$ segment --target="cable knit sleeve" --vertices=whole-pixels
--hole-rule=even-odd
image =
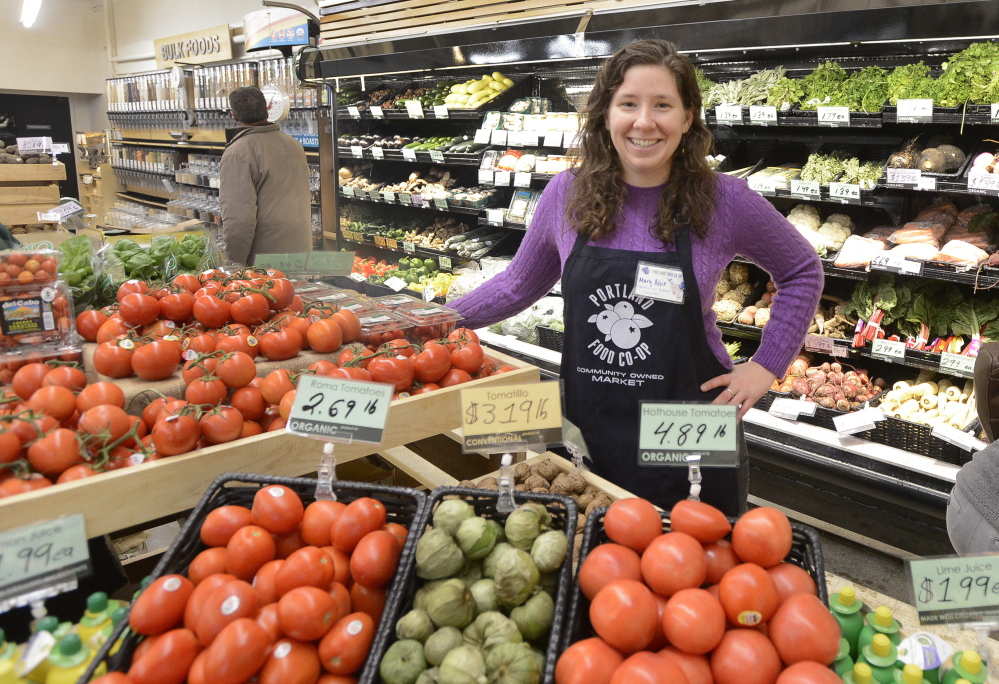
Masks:
[[[777,289],[759,349],[752,359],[780,378],[800,351],[809,326],[815,314],[824,284],[823,266],[811,245],[767,200],[748,188],[744,180],[720,177],[724,189],[716,221],[725,225],[733,239],[731,246],[734,252],[751,260],[769,273]]]
[[[569,174],[563,173],[556,176],[543,191],[526,234],[509,267],[466,295],[450,303],[464,318],[462,325],[471,328],[483,327],[504,320],[521,312],[550,291],[561,275],[561,264],[556,237],[564,225],[564,196]]]

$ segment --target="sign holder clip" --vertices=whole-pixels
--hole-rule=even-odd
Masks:
[[[504,453],[502,456],[500,474],[498,480],[499,494],[496,507],[497,512],[502,513],[510,513],[514,511],[516,507],[513,497],[514,486],[513,459],[512,453]]]
[[[685,457],[688,467],[688,480],[690,483],[690,490],[688,499],[696,502],[700,501],[699,495],[701,490],[702,477],[700,464],[701,458],[701,454],[690,454]]]
[[[317,470],[317,483],[315,496],[316,500],[336,501],[337,497],[333,489],[333,484],[336,479],[336,463],[334,453],[334,443],[330,441],[324,444],[322,457]]]

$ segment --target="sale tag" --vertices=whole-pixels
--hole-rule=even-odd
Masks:
[[[502,226],[505,218],[505,211],[502,209],[486,209],[486,219],[488,224],[493,225]]]
[[[830,198],[845,204],[860,204],[861,200],[861,191],[860,186],[856,184],[834,183],[829,183],[830,193]]]
[[[918,185],[922,176],[921,171],[916,169],[887,168],[887,185],[891,187],[912,187]]]
[[[494,175],[494,185],[499,186],[509,186],[511,183],[511,171],[496,171]]]
[[[715,112],[718,123],[726,123],[731,124],[736,123],[743,124],[743,107],[740,105],[716,105]]]
[[[416,161],[416,150],[408,148],[403,148],[402,150],[403,158],[408,161]]]
[[[355,106],[348,106],[347,108],[349,116],[356,119],[361,117],[359,109]]]
[[[440,270],[451,270],[452,266],[451,258],[442,256],[438,259]]]
[[[416,249],[415,243],[407,241],[403,241],[403,250],[409,253],[415,253]]]
[[[461,401],[463,437],[463,451],[479,453],[502,453],[511,449],[510,445],[519,443],[536,444],[562,443],[562,421],[560,384],[556,382],[539,382],[526,385],[517,385],[461,390]]]
[[[293,273],[305,273],[306,269],[309,253],[285,253],[281,254],[257,254],[255,257],[254,266],[259,267],[278,269],[286,274]]]
[[[493,171],[489,170],[480,169],[478,172],[478,183],[486,185],[492,185],[494,181]]]
[[[299,379],[296,396],[288,420],[287,429],[294,434],[327,440],[353,443],[358,442],[380,444],[394,388],[387,384],[331,378],[326,376],[304,374]]]
[[[814,416],[817,405],[813,402],[780,397],[775,399],[768,410],[768,413],[778,417],[796,421],[801,414]]]
[[[435,117],[439,119],[445,119],[449,118],[448,107],[445,103],[445,105],[434,105],[433,110]]]
[[[900,341],[896,341],[885,339],[876,339],[872,341],[871,354],[873,358],[879,359],[891,362],[904,362],[905,358],[905,344]]]
[[[19,154],[38,154],[49,153],[52,149],[52,141],[50,137],[26,137],[15,139]]]
[[[995,195],[999,194],[999,174],[981,172],[977,173],[969,174],[968,181],[968,191],[983,194],[990,194]]]
[[[529,172],[516,172],[514,176],[513,186],[519,188],[529,188],[531,184],[532,174]]]
[[[39,600],[76,588],[76,578],[91,571],[83,514],[75,514],[64,517],[0,533],[0,613],[33,600]]]
[[[850,112],[848,107],[841,107],[817,106],[818,123],[820,126],[837,127],[844,127],[850,125]]]
[[[373,159],[384,159],[384,152],[382,148],[378,146],[374,146],[370,148]]]
[[[351,271],[353,263],[354,252],[315,250],[307,254],[305,270],[309,273],[325,276],[341,276],[348,275]]]
[[[821,197],[820,185],[818,181],[806,181],[794,179],[790,181],[790,191],[792,195],[808,199],[817,199]]]
[[[373,118],[380,119],[384,119],[384,113],[382,107],[378,106],[371,106],[369,111],[371,112]]]
[[[939,367],[940,372],[958,375],[968,378],[973,378],[976,358],[947,352],[942,352]]]
[[[473,140],[477,144],[490,144],[490,135],[491,131],[487,129],[479,129],[475,132]]]
[[[424,112],[422,103],[418,100],[406,100],[405,104],[407,112],[410,118],[420,119],[424,118]]]
[[[753,124],[766,126],[777,122],[777,111],[775,106],[750,106],[749,110],[750,118],[750,122]]]
[[[995,555],[924,558],[907,560],[920,624],[926,625],[981,621],[999,617],[999,558]]]
[[[543,144],[544,147],[561,147],[563,138],[563,132],[559,131],[551,131],[545,133]]]
[[[834,417],[833,420],[834,427],[839,435],[846,436],[874,429],[876,427],[874,417],[865,410],[861,410],[843,415]]]
[[[727,405],[668,403],[641,401],[640,415],[638,466],[687,466],[686,455],[701,454],[700,466],[705,467],[733,467],[737,465],[736,407]]]
[[[933,99],[899,99],[897,103],[897,110],[896,121],[900,123],[929,123],[933,121]]]
[[[363,158],[363,151],[362,147],[358,146],[350,146],[350,151],[353,157],[358,158]]]
[[[808,351],[812,351],[831,354],[835,346],[834,340],[831,338],[813,334],[808,334],[805,339],[804,348]]]
[[[956,428],[950,425],[937,425],[930,431],[932,436],[969,451],[979,451],[985,448],[987,445],[970,434]]]
[[[444,156],[443,152],[435,150],[431,150],[430,153],[431,161],[438,163],[444,163]]]

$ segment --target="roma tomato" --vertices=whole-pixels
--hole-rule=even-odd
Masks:
[[[227,388],[236,389],[247,386],[256,376],[256,366],[252,357],[241,351],[235,351],[227,358],[223,358],[216,367],[214,372]]]
[[[627,579],[642,582],[641,563],[640,558],[636,552],[618,544],[606,543],[597,546],[589,553],[579,567],[577,579],[581,590],[588,600],[592,601],[599,590],[612,581],[620,579]]]
[[[259,388],[251,386],[247,386],[236,390],[230,398],[229,403],[243,415],[245,421],[259,421],[265,414],[267,404]]]
[[[223,573],[208,576],[196,585],[183,611],[183,626],[189,630],[194,631],[203,608],[209,596],[219,587],[238,578],[231,575]]]
[[[484,360],[484,353],[481,347],[478,343],[470,342],[455,350],[451,354],[451,364],[454,368],[462,370],[468,373],[473,373],[479,369],[482,365]]]
[[[212,445],[224,443],[240,438],[244,422],[242,414],[235,408],[230,407],[216,407],[201,417],[200,421],[201,433],[206,443]]]
[[[366,614],[377,624],[380,619],[386,603],[387,597],[386,591],[384,587],[370,588],[355,582],[350,589],[350,597],[352,609]]]
[[[766,570],[752,563],[744,563],[727,572],[719,584],[719,598],[729,621],[733,625],[743,627],[755,627],[769,620],[774,614],[778,606],[778,598],[775,585]]]
[[[281,559],[286,559],[293,553],[307,545],[302,539],[299,529],[297,528],[288,533],[282,534],[273,534],[276,546],[276,558]]]
[[[384,505],[372,498],[364,497],[351,501],[334,524],[331,535],[332,544],[336,549],[348,554],[352,552],[362,538],[369,533],[382,529],[386,522],[386,511]]]
[[[733,629],[726,632],[719,645],[712,654],[710,660],[712,674],[716,684],[774,684],[782,668],[780,657],[768,638],[759,631],[752,629]]]
[[[642,555],[641,563],[642,575],[647,585],[654,591],[668,598],[681,589],[697,587],[704,583],[707,570],[706,561],[702,547],[692,536],[679,532],[671,532],[655,538]]]
[[[355,341],[360,337],[361,331],[360,321],[354,313],[346,309],[342,309],[331,316],[330,319],[338,324],[342,332],[343,343],[348,344]]]
[[[241,684],[249,679],[263,666],[270,654],[272,644],[269,634],[252,619],[241,618],[226,626],[207,650],[204,661],[204,671],[205,681],[214,684]]]
[[[225,547],[237,530],[251,524],[251,514],[249,510],[241,506],[233,505],[226,505],[213,510],[205,517],[200,530],[200,538],[206,545],[214,547]]]
[[[238,619],[255,616],[259,608],[259,598],[252,586],[245,581],[235,580],[221,585],[208,596],[199,614],[195,631],[202,644],[209,646],[226,626]]]
[[[224,547],[215,547],[206,549],[200,553],[192,560],[188,570],[188,577],[196,586],[209,576],[217,574],[221,574],[225,572],[227,551]]]
[[[206,296],[197,296],[192,309],[193,314],[195,319],[207,328],[217,328],[222,327],[231,321],[231,305],[228,301],[211,295]]]
[[[633,655],[626,659],[616,671],[611,679],[611,684],[689,684],[683,670],[674,662],[658,654],[649,652],[641,652]]]
[[[331,531],[333,525],[347,506],[341,502],[335,501],[316,500],[305,508],[301,524],[301,533],[304,541],[311,545],[320,547],[331,545]]]
[[[189,670],[195,659],[201,652],[203,648],[193,631],[185,629],[175,629],[165,633],[139,659],[134,660],[128,674],[134,684],[182,684],[186,681]]]
[[[335,567],[332,559],[319,548],[312,546],[306,546],[295,551],[289,555],[275,575],[274,582],[274,587],[279,597],[298,587],[309,586],[328,591],[335,577]]]
[[[262,607],[255,618],[255,620],[268,634],[274,643],[285,636],[281,631],[278,615],[278,607],[276,601]]]
[[[59,421],[63,421],[69,418],[76,410],[76,398],[71,390],[65,387],[48,385],[41,387],[33,393],[26,403],[27,407],[37,412],[42,412],[52,416]]]
[[[776,587],[779,601],[782,605],[790,596],[799,593],[817,595],[817,588],[814,580],[805,570],[791,563],[784,562],[767,569]]]
[[[334,600],[328,591],[310,586],[298,586],[282,596],[278,603],[278,617],[282,632],[292,638],[302,641],[312,641],[320,639],[333,627],[336,614]]]
[[[276,559],[266,563],[258,570],[253,579],[252,585],[257,592],[261,605],[265,606],[272,603],[276,603],[280,597],[275,585],[275,579],[278,572],[285,562],[284,559]]]
[[[185,399],[192,404],[197,405],[203,405],[218,406],[225,398],[227,394],[227,389],[224,383],[219,379],[212,375],[207,375],[199,378],[196,378],[189,383],[185,391]]]
[[[130,326],[148,325],[159,318],[159,302],[150,295],[139,293],[131,293],[119,300],[119,313],[123,321]]]
[[[48,433],[30,445],[27,453],[29,462],[36,471],[44,475],[54,477],[58,476],[73,466],[83,463],[80,446],[77,440],[77,435],[73,430],[58,428]]]
[[[258,339],[261,354],[270,361],[279,361],[293,358],[302,350],[304,341],[301,334],[296,329],[288,328],[280,331],[268,332],[260,335]]]
[[[246,325],[257,325],[267,320],[269,313],[268,299],[258,293],[251,293],[237,299],[232,305],[231,310],[232,319],[238,323]]]
[[[828,667],[815,662],[803,661],[794,664],[784,670],[777,679],[777,684],[841,684],[842,680]]]
[[[253,524],[257,525],[276,534],[285,534],[297,528],[303,518],[304,508],[300,497],[292,490],[282,485],[271,485],[262,488],[256,492],[251,510]]]
[[[732,533],[732,544],[739,558],[745,562],[751,562],[766,568],[781,563],[790,551],[792,544],[792,529],[789,521],[783,513],[770,507],[761,507],[749,511],[737,521]]]
[[[720,641],[726,629],[726,619],[724,611],[719,601],[706,591],[698,588],[690,588],[676,592],[668,601],[664,610],[662,620],[663,630],[668,641],[674,646],[684,652],[696,655],[703,655],[714,649]]]
[[[93,358],[93,365],[95,370],[102,375],[113,378],[124,378],[133,374],[131,363],[133,348],[120,345],[131,341],[125,339],[120,343],[114,339],[99,344],[94,351]],[[17,377],[15,373],[15,391],[17,391]]]
[[[289,639],[283,639],[276,644],[271,653],[258,675],[260,684],[315,684],[322,670],[317,648],[313,645]]]
[[[383,529],[368,533],[358,543],[350,557],[350,570],[355,582],[370,588],[383,586],[391,580],[396,570],[401,548],[395,536],[390,532]]]
[[[657,653],[675,663],[685,674],[689,684],[713,684],[713,680],[709,660],[706,656],[687,654],[673,647],[668,646]]]
[[[704,551],[707,567],[706,583],[712,585],[718,584],[726,572],[741,563],[730,543],[723,538],[715,542],[704,546]]]
[[[83,371],[78,368],[71,366],[61,366],[54,369],[46,375],[43,381],[43,386],[58,386],[66,388],[74,392],[79,392],[87,386],[87,378]]]
[[[260,389],[263,399],[270,404],[278,404],[283,396],[288,392],[295,389],[295,384],[291,379],[291,371],[284,369],[280,369],[270,372],[263,380]]]
[[[702,544],[707,544],[720,540],[732,530],[731,525],[723,513],[716,508],[708,504],[684,499],[675,504],[670,514],[670,522],[672,531],[683,532],[693,537]]]
[[[647,500],[639,498],[631,498],[614,501],[606,512],[604,523],[606,534],[614,542],[629,548],[641,555],[652,541],[663,534],[663,522],[658,510]]]
[[[372,360],[367,369],[373,381],[393,385],[396,391],[401,391],[411,386],[415,377],[415,367],[406,357],[399,356],[391,357],[381,356]]]
[[[643,583],[630,580],[615,580],[601,589],[594,598],[589,609],[590,621],[598,635],[612,647],[623,653],[633,653],[643,649],[651,643],[655,635],[659,617],[657,605],[649,589]]]
[[[96,342],[98,332],[101,326],[107,321],[107,317],[99,311],[95,310],[86,310],[77,315],[76,320],[76,326],[77,330],[84,339],[89,342]]]
[[[367,657],[374,634],[375,623],[370,616],[362,612],[355,612],[337,622],[322,639],[319,646],[319,654],[322,665],[327,672],[337,675],[352,675],[360,669]]]
[[[451,368],[437,383],[442,387],[449,387],[471,381],[472,379],[470,374],[463,370],[456,368]]]
[[[78,427],[81,434],[97,443],[104,445],[118,440],[128,432],[131,426],[131,422],[124,410],[116,406],[108,405],[99,405],[85,411],[80,416]]]
[[[268,531],[260,527],[252,525],[248,525],[241,528],[234,533],[227,545],[227,571],[238,578],[248,581],[252,579],[255,573],[266,563],[275,559],[276,545],[272,536]]]
[[[768,624],[768,635],[785,665],[790,665],[803,661],[812,661],[828,666],[836,659],[841,637],[838,623],[828,608],[815,595],[800,593],[791,596],[782,604]]]
[[[601,639],[595,637],[574,643],[562,653],[557,662],[555,673],[555,684],[609,684],[614,672],[624,660],[620,654]]]
[[[334,320],[326,319],[320,319],[309,326],[306,336],[308,343],[312,349],[318,352],[327,353],[337,350],[343,344],[343,333],[339,326]]]
[[[180,575],[166,575],[157,579],[139,594],[130,611],[129,618],[129,625],[136,633],[149,636],[163,633],[178,625],[184,616],[186,605],[194,590],[193,582]]]

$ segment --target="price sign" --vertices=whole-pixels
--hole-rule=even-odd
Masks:
[[[374,241],[376,245],[382,247],[386,247],[385,238],[382,236],[373,236]]]
[[[435,117],[439,119],[445,119],[449,118],[448,106],[446,105],[434,105],[433,110]]]
[[[576,131],[568,132],[569,131],[563,133],[563,145],[564,149],[568,149],[572,148],[579,147],[578,137],[580,132]]]
[[[531,184],[532,174],[529,172],[516,172],[514,176],[513,186],[519,188],[529,188]]]
[[[876,427],[874,418],[866,409],[859,411],[853,412],[833,418],[834,427],[839,435],[844,436],[850,435],[874,429]]]
[[[505,218],[505,211],[502,209],[486,209],[486,219],[488,224],[493,225],[502,226]]]
[[[743,107],[740,105],[716,105],[715,112],[718,123],[726,123],[731,124],[736,123],[743,124]]]
[[[349,277],[356,282],[366,282],[367,278],[363,275],[358,273],[351,273]]]
[[[353,187],[349,186],[343,186],[342,191],[345,196],[352,197],[355,195],[355,191]]]
[[[422,195],[416,194],[412,194],[410,198],[413,206],[423,208],[424,204]]]
[[[563,132],[559,131],[553,131],[551,132],[546,132],[543,142],[543,147],[562,147]]]
[[[800,415],[805,415],[814,416],[817,405],[809,401],[804,401],[781,397],[775,399],[768,410],[769,414],[790,420],[797,420]]]
[[[507,138],[507,144],[512,147],[518,147],[523,145],[522,138],[522,131],[509,131]]]
[[[352,269],[354,252],[349,252],[314,250],[308,254],[305,268],[306,272],[326,276],[341,276],[348,275]]]
[[[887,168],[887,184],[891,187],[912,187],[918,185],[922,176],[921,171],[916,169]]]
[[[371,113],[373,118],[380,119],[384,119],[384,113],[382,107],[378,106],[371,106],[369,110]]]
[[[47,212],[39,213],[39,220],[44,221],[55,221],[64,222],[74,216],[79,216],[85,213],[84,207],[75,201],[68,201],[51,209]]]
[[[383,284],[387,286],[398,292],[405,288],[407,283],[402,279],[396,276],[387,279]]]
[[[416,151],[413,149],[403,148],[402,150],[403,158],[408,161],[415,162],[417,158],[416,157]]]
[[[442,151],[431,150],[430,153],[431,161],[438,163],[444,163],[444,155]]]
[[[490,130],[486,129],[479,129],[475,132],[473,140],[477,144],[490,144]]]
[[[900,123],[928,123],[933,121],[933,99],[899,99],[897,103],[897,111],[896,120]]]
[[[750,118],[750,122],[753,124],[766,126],[777,122],[777,112],[776,107],[770,106],[750,106],[749,110]]]
[[[492,185],[494,181],[493,171],[489,170],[481,169],[478,172],[478,183],[481,185]]]
[[[257,254],[254,263],[255,267],[273,268],[281,271],[286,274],[293,273],[305,273],[306,269],[309,253],[286,253],[284,254]]]
[[[399,203],[404,204],[412,204],[412,195],[405,193],[396,193],[396,199]]]
[[[975,358],[947,352],[942,352],[939,367],[940,372],[958,375],[968,378],[973,377],[975,364]]]
[[[856,184],[834,183],[829,183],[830,193],[830,198],[845,204],[860,204],[861,200],[861,191],[860,186]]]
[[[403,241],[403,250],[408,253],[415,253],[416,249],[415,243],[407,241]]]
[[[808,199],[818,199],[821,197],[820,184],[816,181],[806,181],[794,179],[790,181],[790,191],[792,195]]]
[[[976,438],[972,435],[949,425],[937,425],[930,431],[932,436],[969,451],[978,451],[985,448],[986,444]]]
[[[643,466],[687,466],[686,455],[701,454],[701,467],[735,466],[737,462],[736,423],[736,407],[723,405],[668,403],[641,401],[640,413],[638,465]]]
[[[451,258],[442,256],[438,258],[439,265],[441,270],[451,270],[452,266]]]
[[[850,113],[848,107],[833,107],[817,106],[818,123],[820,126],[837,127],[844,127],[850,125]]]
[[[917,189],[925,191],[936,191],[936,178],[929,176],[922,176],[917,185]]]
[[[90,571],[89,553],[83,515],[76,514],[0,533],[0,613],[8,606],[22,605],[13,598],[34,594],[40,590],[53,588],[53,592],[45,592],[45,597],[53,596],[65,590],[75,588],[75,578]],[[61,588],[52,586],[61,582],[68,582],[72,585]]]
[[[748,180],[750,189],[762,195],[771,195],[775,194],[775,184],[773,179],[759,176],[753,176]]]
[[[381,195],[383,200],[388,203],[394,203],[395,199],[395,192],[382,192]]]
[[[807,351],[812,351],[831,354],[835,346],[834,340],[831,338],[808,333],[805,338],[804,347]]]
[[[348,106],[347,109],[350,116],[355,119],[360,118],[361,114],[357,106]]]
[[[315,375],[303,375],[299,380],[296,397],[288,419],[287,429],[294,434],[334,441],[359,442],[380,444],[394,388],[387,384],[339,379]]]
[[[490,143],[494,145],[506,145],[508,138],[508,132],[504,130],[492,130],[490,137]]]
[[[436,208],[446,210],[448,207],[448,203],[446,198],[442,197],[435,197],[433,201]]]
[[[884,339],[876,339],[872,341],[871,353],[872,357],[891,362],[904,362],[905,356],[905,346],[903,342]]]
[[[920,275],[922,271],[922,263],[909,260],[899,254],[890,252],[880,253],[872,258],[870,266],[871,270],[877,270],[905,274]]]
[[[532,384],[461,390],[461,401],[463,437],[463,450],[467,452],[490,453],[509,451],[512,444],[523,443],[535,444],[560,443],[562,439],[562,425],[560,384],[556,382],[540,382]]]
[[[398,249],[398,240],[391,238],[385,238],[385,247],[392,249]]]
[[[999,174],[984,173],[978,173],[970,174],[968,178],[968,191],[982,194],[986,194],[999,195]]]
[[[418,100],[406,100],[405,104],[407,112],[410,118],[420,119],[424,118],[424,111],[422,103]]]
[[[363,158],[363,150],[361,146],[350,146],[350,150],[353,157],[358,158]]]
[[[511,183],[511,172],[507,171],[496,171],[494,175],[494,185],[499,186],[509,186]]]
[[[50,137],[25,137],[15,139],[19,154],[41,154],[50,152],[52,149],[52,141]]]
[[[539,144],[539,134],[534,131],[523,131],[521,134],[521,144],[530,147],[537,147]]]
[[[999,559],[994,555],[977,556],[924,558],[907,561],[920,623],[924,625],[967,622],[999,617]]]
[[[990,106],[990,117],[992,123],[999,123],[999,103],[991,103]]]
[[[384,152],[382,148],[378,146],[372,146],[370,149],[373,159],[384,159]]]

